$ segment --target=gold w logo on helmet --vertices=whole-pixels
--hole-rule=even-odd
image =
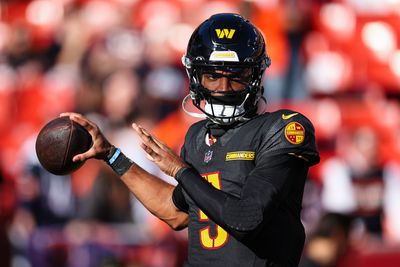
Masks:
[[[235,29],[215,29],[217,35],[219,39],[225,38],[230,39],[232,38],[235,32]]]

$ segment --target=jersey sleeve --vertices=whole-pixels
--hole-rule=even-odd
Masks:
[[[280,110],[272,114],[271,114],[273,122],[270,127],[266,128],[264,134],[261,139],[261,143],[260,148],[257,154],[256,163],[266,157],[274,156],[282,154],[290,154],[306,161],[309,166],[317,164],[320,160],[316,144],[314,128],[310,120],[300,113],[289,110]]]
[[[186,201],[183,191],[182,185],[178,184],[175,188],[172,195],[172,199],[175,206],[180,210],[184,212],[188,213],[189,207],[188,203]]]

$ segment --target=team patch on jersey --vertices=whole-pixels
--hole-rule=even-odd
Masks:
[[[235,151],[233,152],[228,152],[226,155],[226,161],[239,160],[254,160],[255,156],[255,152],[253,151]]]
[[[285,128],[285,136],[288,141],[293,144],[297,144],[296,145],[300,144],[304,141],[305,137],[305,130],[304,128],[300,123],[296,122],[290,122]]]

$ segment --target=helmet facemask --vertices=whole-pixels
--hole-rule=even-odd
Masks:
[[[188,75],[190,79],[190,96],[195,106],[211,120],[217,124],[228,125],[240,121],[245,121],[256,114],[257,107],[257,103],[262,96],[263,92],[263,88],[261,84],[262,75],[267,65],[266,58],[264,63],[232,64],[226,64],[226,62],[220,64],[216,62],[205,64],[201,62],[193,62],[184,57],[183,60],[187,69]],[[202,85],[202,75],[211,75],[216,78],[226,77],[231,84],[242,85],[243,89],[239,90],[223,91],[216,88],[207,88]]]

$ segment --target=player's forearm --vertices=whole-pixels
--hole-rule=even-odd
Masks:
[[[178,210],[173,203],[172,198],[172,193],[175,187],[172,185],[147,172],[136,164],[133,164],[127,172],[121,176],[121,179],[141,203],[154,215],[168,224],[172,229],[178,230],[187,226],[188,220],[188,214]]]

